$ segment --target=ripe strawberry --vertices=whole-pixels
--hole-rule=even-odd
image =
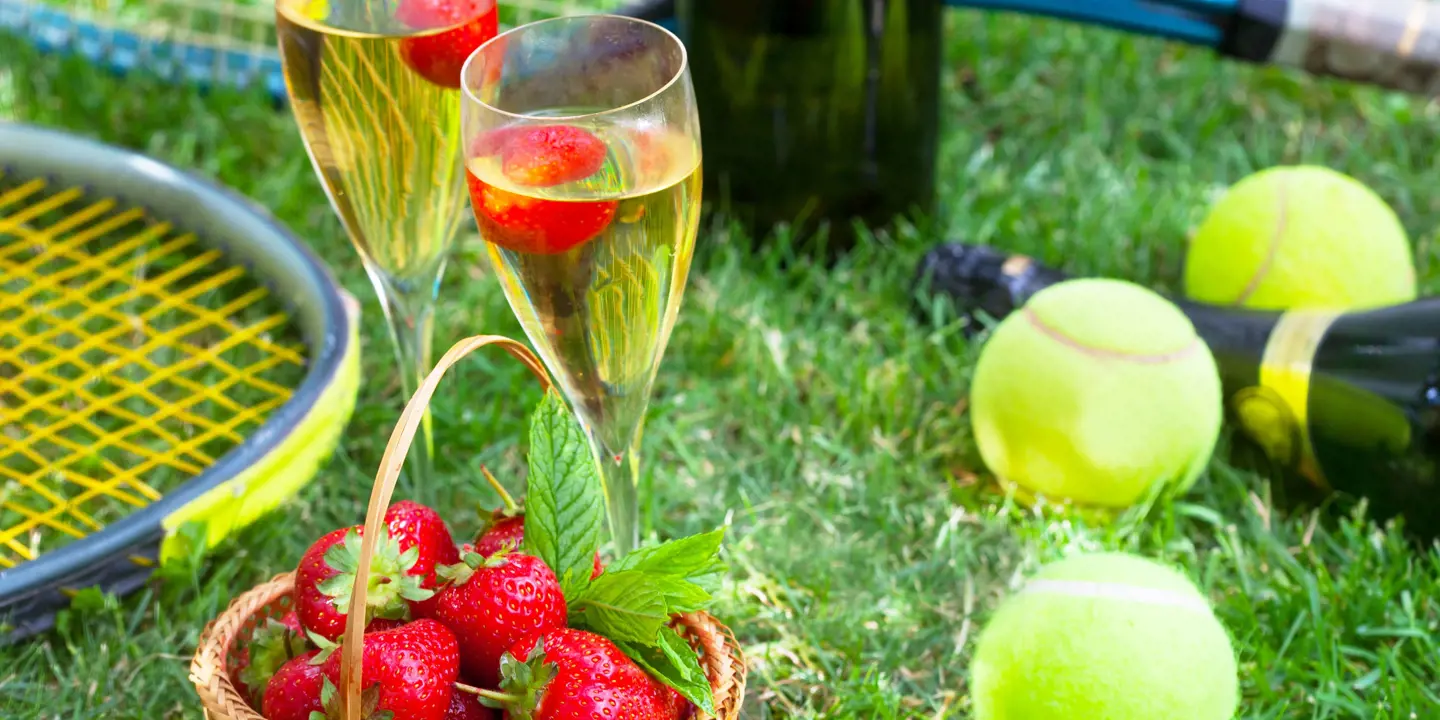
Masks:
[[[498,34],[498,14],[495,0],[404,0],[397,9],[397,18],[416,29],[451,28],[442,32],[405,38],[400,43],[399,50],[402,60],[424,78],[437,85],[458,89],[461,85],[461,71],[466,60],[475,50]]]
[[[235,688],[255,706],[259,705],[267,684],[278,669],[292,659],[312,649],[312,645],[306,636],[296,613],[292,610],[278,620],[272,617],[255,631],[246,647],[242,649],[231,676]]]
[[[667,708],[666,715],[670,720],[689,720],[693,717],[695,709],[694,705],[673,688],[667,685],[662,687]]]
[[[524,515],[502,516],[503,508],[496,511],[497,518],[477,536],[472,550],[485,558],[502,552],[511,552],[520,550],[523,544],[524,534]]]
[[[501,683],[502,694],[508,697],[505,707],[509,720],[559,720],[573,718],[605,718],[609,720],[675,720],[681,711],[671,698],[669,688],[645,672],[607,638],[581,630],[562,629],[556,631],[531,635],[512,647],[505,664],[506,674]]]
[[[484,686],[494,687],[499,680],[500,657],[517,641],[528,634],[564,628],[568,621],[567,605],[560,586],[552,570],[540,558],[516,553],[503,553],[486,558],[469,552],[460,564],[440,569],[441,575],[453,582],[437,593],[434,617],[453,630],[459,643],[461,660],[466,677]]]
[[[450,705],[458,672],[458,650],[455,637],[445,626],[431,619],[421,619],[391,630],[365,633],[362,654],[362,704],[368,711],[364,717],[377,718],[388,712],[397,720],[444,720]],[[336,687],[340,686],[341,652],[329,654],[321,666],[326,679]]]
[[[423,577],[420,587],[433,591],[437,586],[435,572],[437,566],[451,565],[459,561],[459,553],[453,538],[440,515],[433,509],[412,501],[406,500],[390,505],[384,519],[388,532],[396,539],[402,552],[417,548],[418,554],[414,565],[408,574]],[[411,602],[410,606],[415,617],[428,617],[433,603],[433,598]]]
[[[264,689],[261,711],[266,720],[310,720],[311,712],[323,712],[322,691],[324,677],[320,666],[311,662],[319,651],[311,651],[285,663],[276,671]]]
[[[544,125],[526,127],[510,134],[501,151],[503,172],[509,180],[519,185],[541,187],[558,185],[587,178],[599,171],[604,165],[608,151],[604,141],[585,129],[569,125]]]
[[[467,170],[467,181],[477,222],[484,238],[488,241],[517,252],[535,254],[557,254],[565,252],[600,235],[614,219],[618,201],[560,201],[527,197],[489,185]]]
[[[481,471],[487,482],[496,492],[502,500],[502,506],[482,517],[483,526],[477,534],[473,543],[466,543],[467,552],[475,552],[486,558],[503,550],[512,551],[520,551],[523,540],[523,510],[508,491],[483,464]]]
[[[497,713],[481,704],[477,696],[458,690],[452,691],[451,702],[444,720],[496,720]]]
[[[304,628],[325,639],[335,640],[343,633],[356,571],[358,567],[363,525],[333,530],[314,543],[303,555],[295,574],[296,611]],[[415,567],[420,551],[415,545],[402,553],[398,541],[387,532],[378,540],[372,559],[366,598],[367,621],[377,618],[404,619],[410,611],[406,601],[416,602],[430,598],[434,592],[421,587],[423,577],[409,574]]]
[[[373,620],[365,629],[364,634],[368,634],[382,632],[395,629],[406,625],[410,621],[397,619],[378,618]]]

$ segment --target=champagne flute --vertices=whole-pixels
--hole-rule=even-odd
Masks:
[[[684,48],[679,39],[658,25],[631,18],[592,14],[543,20],[517,28],[485,44],[470,57],[463,72],[463,114],[467,179],[477,223],[509,303],[585,428],[605,483],[610,526],[617,551],[623,554],[638,545],[639,444],[652,383],[672,330],[685,288],[697,231],[701,192],[699,123]]]
[[[414,392],[432,364],[433,309],[449,252],[465,219],[465,200],[460,153],[460,69],[471,52],[499,32],[495,0],[276,0],[277,32],[287,92],[311,161],[379,296],[400,369],[402,387],[407,397]],[[428,483],[433,471],[432,425],[427,413],[407,471],[415,482]]]

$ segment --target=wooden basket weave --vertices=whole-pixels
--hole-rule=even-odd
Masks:
[[[359,720],[360,667],[363,627],[353,619],[361,614],[373,546],[406,455],[428,403],[445,372],[461,358],[482,347],[495,344],[526,365],[547,390],[552,386],[540,360],[523,344],[505,337],[484,335],[468,338],[453,345],[409,400],[383,455],[367,510],[359,565],[345,634],[342,641],[341,692],[346,720]],[[265,720],[235,687],[233,669],[241,650],[266,619],[283,617],[293,603],[293,573],[283,573],[241,595],[202,632],[189,674],[209,720]],[[697,710],[696,720],[738,720],[744,695],[747,669],[743,653],[730,630],[709,614],[699,612],[675,616],[675,627],[700,654],[700,663],[710,681],[714,698],[715,716]]]

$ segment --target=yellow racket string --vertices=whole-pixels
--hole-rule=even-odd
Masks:
[[[269,292],[216,250],[152,217],[143,208],[125,207],[114,199],[88,197],[78,188],[51,189],[45,180],[10,181],[0,173],[0,568],[12,567],[95,531],[163,497],[165,492],[202,472],[288,400],[305,362],[305,347],[289,326],[289,317]]]

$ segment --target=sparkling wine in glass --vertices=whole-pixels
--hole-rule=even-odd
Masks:
[[[276,0],[277,32],[287,90],[305,145],[334,209],[360,255],[384,309],[407,397],[414,391],[432,363],[433,308],[446,261],[465,217],[465,186],[460,155],[460,72],[470,52],[498,34],[495,0]],[[433,468],[431,424],[428,414],[406,469],[418,483],[428,482]]]
[[[639,442],[652,385],[682,301],[696,236],[701,195],[700,131],[684,47],[674,35],[659,26],[633,18],[593,15],[544,20],[517,28],[480,47],[465,65],[463,110],[467,180],[477,224],[510,305],[587,431],[604,479],[612,536],[618,552],[627,552],[638,543]]]

